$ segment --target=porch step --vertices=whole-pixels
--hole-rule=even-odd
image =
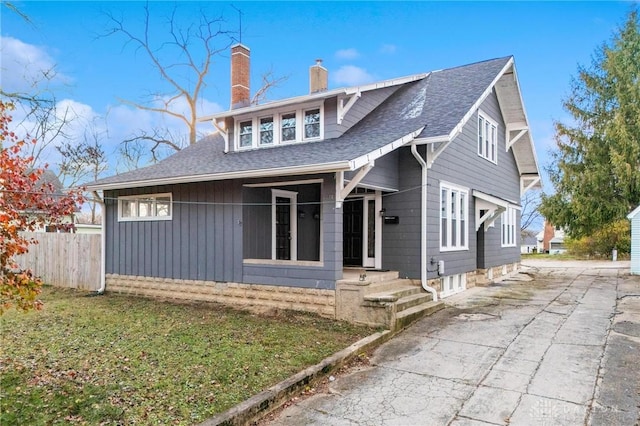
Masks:
[[[445,306],[444,302],[440,301],[435,302],[431,301],[404,310],[396,315],[394,328],[397,330],[402,329],[421,318],[432,314],[444,308]]]
[[[373,302],[396,302],[403,298],[414,295],[418,295],[421,291],[420,287],[409,285],[404,285],[400,286],[396,285],[391,287],[391,283],[389,283],[390,289],[376,288],[379,292],[368,294],[364,296],[364,301]]]
[[[366,287],[365,292],[366,295],[372,295],[382,293],[392,293],[398,290],[406,289],[411,288],[419,290],[421,288],[418,284],[414,284],[412,280],[406,279],[395,278],[395,279],[388,280],[380,282],[376,282],[371,284]],[[398,297],[403,297],[402,295]]]
[[[399,315],[399,313],[417,306],[423,305],[431,302],[433,298],[431,294],[424,292],[419,293],[410,295],[403,297],[396,302],[396,311]]]

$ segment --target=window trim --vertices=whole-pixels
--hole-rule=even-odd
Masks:
[[[439,231],[439,246],[441,252],[462,251],[469,249],[469,189],[464,187],[446,182],[440,182],[439,191],[440,196]],[[443,218],[442,203],[443,203],[442,194],[443,190],[447,191],[446,198],[446,210],[447,214],[451,205],[452,197],[452,193],[457,193],[455,206],[455,210],[458,214],[462,213],[463,217],[456,219],[456,243],[453,245],[443,245],[443,231],[447,232],[447,242],[452,241],[453,233],[452,221],[448,216]],[[446,221],[446,230],[443,230],[442,222],[444,218]],[[464,194],[464,203],[459,202]],[[462,239],[464,239],[464,244],[461,244]],[[461,213],[461,206],[463,210]]]
[[[173,202],[172,193],[155,193],[151,194],[141,194],[126,196],[118,196],[118,201],[117,205],[118,213],[118,222],[145,221],[153,221],[172,220],[173,216]],[[157,198],[166,198],[169,197],[169,214],[166,216],[123,216],[123,201],[130,200],[137,200],[148,199],[150,198],[154,200],[154,206],[155,206]]]
[[[478,109],[478,115],[476,131],[476,141],[478,156],[497,165],[498,159],[498,139],[499,127],[496,121],[492,119],[489,115]],[[494,129],[492,136],[492,140],[490,144],[487,148],[489,152],[484,152],[486,146],[486,124],[490,125],[489,130]],[[484,124],[481,128],[481,120]]]
[[[517,209],[510,206],[508,206],[506,211],[501,214],[501,247],[517,247],[517,236],[516,232],[517,226]],[[505,235],[505,230],[508,232]],[[510,236],[509,233],[509,228],[510,230]]]
[[[317,141],[324,139],[324,126],[325,122],[324,107],[324,102],[319,103],[309,103],[292,107],[283,107],[272,110],[271,113],[266,113],[262,110],[260,115],[246,115],[238,116],[234,118],[234,146],[236,151],[240,151],[300,143]],[[319,124],[319,136],[309,138],[305,137],[305,124],[304,120],[306,112],[318,109],[320,115]],[[286,141],[282,141],[282,116],[291,113],[295,114],[296,136],[294,140]],[[260,144],[260,121],[266,118],[273,118],[273,144]],[[249,121],[252,123],[252,141],[251,145],[240,147],[240,124]]]

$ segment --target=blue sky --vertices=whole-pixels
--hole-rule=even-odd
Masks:
[[[261,74],[271,69],[277,76],[288,76],[288,81],[268,94],[270,100],[307,94],[308,90],[308,67],[321,57],[329,71],[330,89],[451,67],[514,54],[523,96],[541,168],[548,163],[548,150],[553,147],[553,120],[568,121],[560,103],[569,92],[571,77],[576,74],[578,64],[588,64],[596,47],[609,40],[617,27],[623,23],[634,2],[233,2],[204,2],[149,2],[153,24],[151,37],[161,36],[166,28],[166,16],[177,6],[177,21],[182,25],[193,23],[201,9],[212,16],[223,15],[226,30],[238,31],[238,13],[232,6],[242,11],[242,42],[251,49],[252,89],[259,88]],[[80,119],[69,135],[81,135],[83,121],[95,118],[108,133],[104,140],[105,149],[113,161],[106,175],[115,174],[118,143],[139,129],[148,128],[159,123],[178,129],[177,124],[121,104],[119,98],[140,101],[147,93],[162,91],[166,88],[145,56],[118,36],[102,37],[109,29],[108,13],[123,17],[126,26],[137,32],[143,17],[143,2],[48,2],[14,1],[15,5],[32,20],[33,26],[5,7],[1,8],[2,64],[1,84],[5,91],[25,90],[35,71],[55,65],[59,75],[50,83],[61,105],[70,106]],[[226,52],[216,58],[203,95],[201,116],[229,108],[229,56]],[[48,161],[55,163],[54,153],[50,151]],[[551,189],[547,180],[544,189]]]

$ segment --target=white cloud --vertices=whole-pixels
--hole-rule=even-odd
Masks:
[[[351,65],[346,65],[339,68],[336,72],[330,73],[331,77],[336,84],[354,86],[369,83],[375,80],[375,77],[368,73],[365,69]]]
[[[393,54],[396,52],[397,48],[397,46],[393,44],[382,44],[379,50],[381,54]]]
[[[344,60],[352,60],[358,58],[360,55],[358,51],[354,48],[346,48],[348,49],[344,49],[338,50],[335,54],[336,58]]]
[[[55,62],[43,48],[33,45],[25,43],[12,37],[0,36],[0,52],[2,59],[1,63],[2,81],[3,90],[7,92],[25,92],[32,93],[46,88],[48,84],[55,83],[67,83],[71,81],[69,77],[61,73],[55,73]]]

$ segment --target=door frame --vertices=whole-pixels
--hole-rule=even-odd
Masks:
[[[290,233],[291,237],[290,242],[290,261],[297,261],[297,192],[278,189],[271,189],[272,193],[272,260],[277,260],[277,229],[276,218],[277,198],[285,198],[289,199],[290,213]]]
[[[347,197],[353,199],[359,199],[363,204],[362,237],[362,267],[380,269],[382,268],[382,230],[383,218],[380,213],[382,209],[382,192],[377,189],[374,193],[368,194],[354,194]],[[368,230],[369,212],[368,205],[370,200],[374,201],[374,245],[375,257],[369,257],[368,252],[369,234]]]

